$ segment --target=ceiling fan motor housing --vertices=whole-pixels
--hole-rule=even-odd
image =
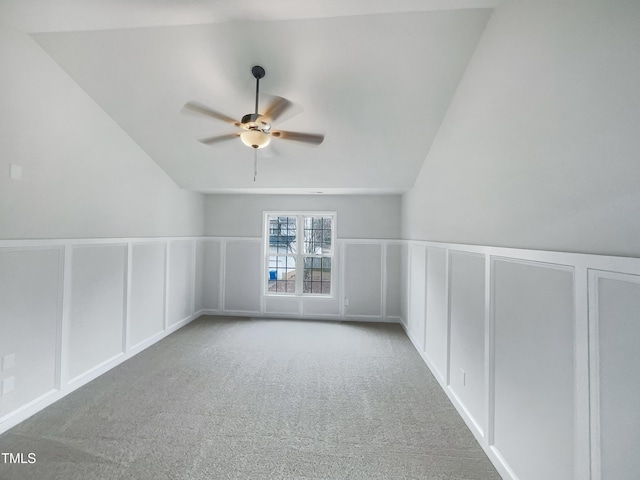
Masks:
[[[255,113],[243,115],[241,122],[242,124],[242,128],[249,129],[258,129],[264,132],[268,132],[271,128],[271,125],[265,121],[265,116]]]

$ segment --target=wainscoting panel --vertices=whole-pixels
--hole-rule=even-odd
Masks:
[[[595,443],[599,443],[601,459],[600,478],[604,480],[625,480],[631,478],[630,471],[640,475],[640,416],[637,409],[640,404],[640,376],[638,372],[640,365],[640,276],[615,274],[607,272],[593,271],[590,278],[594,299],[592,312],[594,331],[597,335],[597,344],[594,353],[594,384],[599,385],[599,391],[594,392],[597,396],[593,406],[596,414]]]
[[[199,315],[193,309],[195,238],[137,238],[124,239],[0,240],[0,357],[11,366],[0,372],[0,382],[9,382],[10,390],[0,397],[0,434],[151,345]],[[177,316],[187,315],[167,329],[164,320],[166,315],[167,285],[171,286],[186,307]],[[166,266],[168,242],[174,245],[174,276],[169,283]]]
[[[262,237],[205,237],[198,242],[202,244],[202,251],[197,250],[196,263],[202,262],[203,304],[203,313],[272,318],[280,316],[312,319],[401,322],[403,305],[400,299],[402,285],[409,285],[402,277],[404,270],[402,261],[406,256],[406,245],[399,240],[337,239],[333,260],[332,291],[331,296],[287,296],[265,295],[264,290]],[[196,268],[196,285],[200,275]],[[224,306],[220,305],[219,299],[224,299]]]
[[[475,423],[478,430],[484,434],[486,430],[487,418],[485,383],[485,341],[484,337],[485,325],[485,256],[450,250],[449,285],[450,305],[450,348],[449,353],[450,373],[449,384],[452,391],[467,410],[470,417]]]
[[[536,479],[562,480],[572,478],[574,471],[574,403],[575,385],[574,362],[574,293],[573,272],[571,268],[503,259],[493,259],[493,313],[495,355],[494,380],[494,446],[521,480]]]
[[[263,263],[261,239],[241,239],[237,240],[225,240],[224,281],[224,312],[233,314],[256,315],[261,314],[261,296]]]
[[[63,251],[59,246],[49,248],[28,248],[0,249],[0,357],[13,356],[13,366],[0,373],[0,381],[14,382],[14,390],[0,397],[0,421],[10,413],[48,393],[57,388],[58,341],[57,330],[61,319],[62,297],[62,271]]]
[[[640,359],[640,259],[418,241],[339,239],[336,243],[334,294],[329,298],[280,299],[269,305],[263,295],[262,239],[256,238],[201,237],[193,238],[31,240],[0,240],[0,357],[15,358],[15,364],[0,374],[0,382],[15,377],[14,389],[0,397],[0,434],[204,313],[274,317],[292,315],[300,305],[302,318],[375,321],[397,321],[397,312],[414,345],[503,478],[513,480],[612,480],[636,478],[638,472],[640,383],[636,372]]]
[[[300,317],[302,308],[300,298],[290,297],[265,296],[264,303],[264,313],[272,315],[278,315]]]
[[[205,246],[203,241],[197,240],[195,243],[194,276],[194,300],[193,311],[199,311],[205,309],[204,288],[204,254]]]
[[[402,283],[401,280],[402,273],[401,254],[402,245],[398,244],[386,244],[386,254],[386,288],[382,288],[386,295],[386,310],[385,314],[387,318],[393,318],[399,321],[402,315],[401,308]]]
[[[381,289],[382,283],[382,245],[378,243],[355,243],[349,242],[344,245],[345,258],[344,263],[345,268],[344,295],[348,302],[348,306],[345,301],[345,317],[354,317],[363,318],[372,317],[378,319],[382,318],[382,293]]]
[[[201,261],[203,290],[203,308],[208,310],[217,311],[221,309],[220,302],[221,297],[220,292],[222,285],[222,242],[219,240],[211,240],[207,239],[198,243],[202,246],[202,254]]]
[[[341,317],[340,312],[340,301],[342,298],[338,290],[332,298],[305,298],[302,302],[302,317],[315,318],[321,319],[326,318],[331,319],[337,317]]]
[[[409,308],[410,281],[409,274],[409,257],[410,247],[407,242],[403,242],[400,247],[400,254],[401,276],[400,280],[401,284],[400,291],[400,300],[401,322],[406,330],[408,328]]]
[[[435,369],[435,373],[443,380],[447,378],[448,325],[448,318],[447,311],[448,307],[447,278],[447,253],[446,249],[441,248],[427,247],[427,254],[426,307],[426,337],[423,349]]]
[[[124,353],[125,280],[127,245],[93,245],[72,247],[72,291],[69,320],[68,339],[69,350],[68,361],[69,381],[73,382],[97,367]]]
[[[418,244],[411,244],[409,248],[409,290],[408,327],[418,344],[420,351],[424,351],[425,325],[425,279],[427,262],[425,249],[424,245]]]
[[[502,477],[511,480],[599,480],[635,478],[640,470],[640,417],[636,411],[640,400],[640,378],[636,373],[640,360],[640,259],[410,240],[403,243],[410,249],[404,257],[401,250],[402,278],[406,280],[408,295],[401,295],[401,311],[409,311],[408,320],[421,301],[426,301],[426,350],[410,321],[402,323],[410,339]],[[415,272],[415,264],[423,247],[426,251],[426,287],[423,298],[418,298],[425,283]]]
[[[165,269],[166,244],[156,242],[154,243],[146,243],[132,244],[132,270],[131,274],[129,336],[131,348],[135,348],[143,342],[162,332],[164,328]]]
[[[168,285],[167,289],[168,303],[167,311],[168,313],[168,326],[172,326],[184,320],[190,316],[193,311],[195,274],[194,255],[194,242],[191,240],[177,240],[169,243],[168,261]]]

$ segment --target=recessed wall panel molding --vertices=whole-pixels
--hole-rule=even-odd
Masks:
[[[194,269],[194,242],[190,240],[177,240],[169,243],[168,286],[167,292],[168,300],[168,326],[171,327],[188,318],[193,312],[195,270]]]
[[[61,318],[62,284],[62,267],[63,253],[61,247],[35,248],[0,248],[0,360],[3,364],[4,371],[0,373],[5,378],[10,375],[15,378],[15,389],[8,394],[0,397],[0,420],[11,412],[51,392],[56,389],[58,337],[57,327]],[[8,363],[2,359],[12,358],[10,368],[4,368]]]
[[[493,262],[493,317],[494,373],[493,446],[520,480],[534,479],[563,480],[574,478],[575,432],[574,309],[574,281],[573,268],[518,260],[496,258]]]
[[[402,286],[401,275],[402,277],[401,250],[401,244],[386,244],[386,308],[385,317],[398,320],[402,317],[401,306]]]
[[[129,345],[134,348],[142,342],[162,332],[164,325],[165,286],[165,259],[166,243],[162,242],[132,244],[131,276],[129,332],[130,338]]]
[[[591,271],[590,278],[592,334],[592,387],[600,387],[592,392],[593,445],[597,447],[593,452],[596,480],[624,480],[637,477],[640,471],[640,416],[637,409],[640,404],[640,377],[638,370],[640,363],[640,276],[597,271]]]
[[[378,319],[382,319],[382,293],[381,289],[382,283],[382,243],[356,243],[349,242],[344,244],[345,257],[343,262],[344,268],[344,278],[345,316]]]
[[[427,247],[426,308],[426,325],[424,351],[435,368],[441,379],[446,379],[447,373],[448,322],[447,315],[447,249],[436,247]]]
[[[425,247],[419,244],[410,244],[409,249],[409,297],[408,320],[408,328],[410,333],[418,343],[420,351],[424,351],[425,325],[425,305],[426,277],[427,261]]]
[[[71,382],[124,352],[125,276],[127,245],[119,245],[90,245],[76,246],[72,247],[71,297],[68,332],[68,359],[69,377]]]
[[[249,315],[261,313],[261,293],[263,265],[262,256],[262,239],[251,239],[225,240],[224,275],[224,311],[233,314],[244,314]]]
[[[332,298],[315,298],[307,297],[302,300],[302,313],[303,317],[313,318],[330,319],[341,316],[340,313],[340,304],[342,297],[339,290],[337,290]]]
[[[265,297],[264,308],[265,313],[272,315],[279,315],[299,317],[301,313],[301,298],[291,297],[286,297],[269,296]]]
[[[204,309],[204,295],[205,297],[204,288],[204,248],[205,250],[204,242],[197,240],[194,245],[195,246],[194,277],[194,301],[193,310],[196,312],[200,311]]]
[[[220,291],[222,283],[222,249],[220,240],[212,240],[208,239],[200,242],[202,253],[200,262],[202,271],[202,286],[203,304],[202,308],[212,311],[220,311]]]
[[[450,250],[449,288],[450,308],[450,340],[449,359],[450,367],[449,384],[451,389],[465,407],[479,431],[484,433],[486,429],[487,414],[485,384],[485,256],[452,250]]]
[[[400,278],[401,286],[400,306],[401,316],[401,322],[405,329],[408,328],[409,308],[410,279],[409,276],[409,245],[404,241],[400,246],[401,280]]]

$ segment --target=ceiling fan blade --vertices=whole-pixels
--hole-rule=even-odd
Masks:
[[[274,96],[267,107],[263,114],[264,116],[268,118],[272,121],[275,121],[279,118],[288,110],[294,105],[292,102],[282,97]]]
[[[201,139],[197,140],[200,142],[207,145],[211,145],[236,138],[241,134],[239,133],[231,133],[233,134],[220,135]]]
[[[183,111],[188,112],[195,113],[201,115],[207,116],[236,126],[240,126],[240,122],[223,113],[214,110],[210,108],[196,102],[188,102],[183,106]]]
[[[316,134],[296,132],[288,131],[277,130],[271,132],[271,136],[278,138],[317,145],[321,144],[324,139],[324,135],[320,134]]]

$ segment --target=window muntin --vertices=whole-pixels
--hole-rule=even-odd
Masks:
[[[265,295],[279,295],[284,294],[293,295],[330,296],[332,292],[332,283],[333,275],[332,268],[333,248],[335,233],[335,213],[324,213],[311,212],[298,214],[286,213],[265,213],[265,248],[266,282]]]
[[[269,256],[269,269],[268,292],[271,293],[295,293],[296,265],[295,257],[287,256]]]
[[[304,217],[304,254],[311,254],[322,255],[323,252],[330,253],[332,246],[332,217]]]
[[[331,294],[331,257],[304,257],[303,276],[303,294]]]

